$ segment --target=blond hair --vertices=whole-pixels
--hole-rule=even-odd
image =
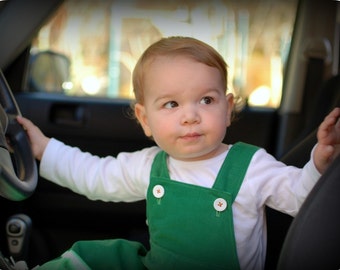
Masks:
[[[133,89],[136,103],[144,104],[144,79],[145,75],[148,71],[148,65],[152,64],[153,60],[160,56],[183,56],[188,57],[196,61],[218,69],[221,75],[222,81],[227,91],[227,64],[219,53],[211,46],[195,38],[174,36],[172,37],[163,38],[149,46],[139,59],[132,74]]]

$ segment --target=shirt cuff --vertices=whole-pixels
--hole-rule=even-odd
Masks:
[[[52,165],[54,161],[56,155],[54,154],[56,153],[58,148],[63,145],[63,143],[53,138],[52,137],[49,141],[49,142],[46,147],[41,159],[39,169],[40,173],[40,177],[41,176],[45,178],[49,178],[47,177],[50,176],[53,169],[52,170]]]

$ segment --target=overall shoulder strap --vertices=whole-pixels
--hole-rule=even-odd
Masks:
[[[217,176],[215,183],[213,187],[215,188],[224,190],[232,194],[232,201],[234,201],[237,195],[251,160],[254,154],[259,148],[259,147],[241,142],[238,142],[231,147],[225,159]]]
[[[162,150],[159,152],[158,152],[154,159],[151,169],[150,177],[155,177],[170,178],[167,165],[167,154]]]

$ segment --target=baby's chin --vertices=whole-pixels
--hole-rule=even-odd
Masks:
[[[228,149],[228,145],[224,144],[222,144],[218,147],[217,147],[210,149],[201,149],[200,151],[176,152],[170,150],[168,153],[171,157],[177,160],[186,161],[190,162],[191,161],[197,161],[210,159],[215,157],[219,155]]]

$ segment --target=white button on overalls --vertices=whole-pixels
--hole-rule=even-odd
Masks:
[[[153,192],[154,197],[158,198],[162,198],[164,196],[165,190],[164,192],[164,187],[161,185],[156,185],[155,187],[154,185]]]
[[[214,207],[216,211],[220,212],[224,211],[227,207],[227,203],[225,199],[221,198],[217,198],[214,202]]]

